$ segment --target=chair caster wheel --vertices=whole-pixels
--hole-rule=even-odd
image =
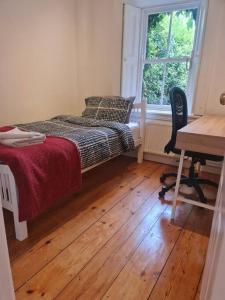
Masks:
[[[162,174],[160,177],[160,183],[164,184],[164,181],[165,183],[166,178],[165,174]]]
[[[160,191],[158,195],[159,195],[160,198],[163,198],[165,195],[165,191],[163,190],[161,191]]]
[[[200,200],[202,202],[200,203],[207,204],[207,199],[205,198]]]

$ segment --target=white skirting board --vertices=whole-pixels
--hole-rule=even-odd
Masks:
[[[179,156],[175,155],[167,155],[163,153],[145,153],[144,155],[144,159],[147,160],[153,161],[170,165],[179,167],[178,166],[179,164]],[[216,174],[220,175],[221,171],[221,163],[207,161],[207,162],[206,166],[202,166],[201,169],[201,170],[209,173]],[[186,159],[184,162],[184,166],[185,168],[189,168],[189,166],[190,162]]]
[[[155,153],[145,152],[144,155],[144,160],[157,162],[160,163],[178,167],[179,163],[179,156],[175,155],[168,155],[164,153]],[[201,170],[206,172],[219,175],[221,172],[221,163],[211,162],[207,162],[207,165],[201,167]],[[184,168],[189,168],[190,162],[186,159],[184,162]],[[137,153],[133,152],[131,153],[127,153],[126,156],[135,157],[137,156]]]

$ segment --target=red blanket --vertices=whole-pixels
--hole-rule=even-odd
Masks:
[[[78,191],[81,186],[81,169],[79,153],[75,144],[63,138],[51,137],[47,137],[45,142],[42,144],[19,148],[14,148],[0,145],[0,161],[9,166],[14,176],[18,190],[19,196],[19,221],[30,220],[46,210],[50,205],[64,196],[68,196]],[[0,129],[0,131],[6,131],[12,128],[6,127]]]

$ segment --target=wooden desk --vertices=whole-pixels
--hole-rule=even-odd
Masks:
[[[208,115],[208,116],[201,117],[197,120],[191,123],[177,132],[176,148],[181,149],[181,154],[176,185],[174,198],[173,203],[173,208],[171,217],[173,220],[175,216],[176,204],[179,188],[182,169],[183,166],[184,154],[186,150],[204,153],[217,155],[224,156],[225,152],[225,116]],[[183,202],[185,202],[212,210],[216,210],[217,208],[211,205],[206,204],[199,202],[187,199],[182,199]],[[223,162],[222,176],[224,175],[225,166],[224,168],[225,161]]]
[[[225,149],[225,116],[216,116],[212,115],[210,116],[206,116],[202,117],[186,126],[178,131],[176,144],[176,148],[181,149],[189,150],[198,152],[219,155],[223,156]]]

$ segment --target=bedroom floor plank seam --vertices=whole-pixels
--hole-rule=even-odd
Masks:
[[[162,172],[175,171],[174,167],[146,161],[139,166],[132,157],[120,157],[91,171],[84,175],[83,189],[80,193],[58,204],[48,212],[29,224],[30,237],[27,241],[19,243],[15,240],[14,235],[11,215],[6,213],[8,241],[11,256],[14,281],[16,289],[16,299],[48,299],[67,300],[71,299],[154,300],[168,299],[185,300],[198,299],[202,273],[204,265],[211,225],[212,215],[210,211],[192,207],[186,204],[178,205],[177,216],[174,224],[170,223],[171,200],[174,192],[167,193],[166,200],[161,201],[157,198],[160,187],[159,177]],[[202,174],[208,178],[213,175]]]

